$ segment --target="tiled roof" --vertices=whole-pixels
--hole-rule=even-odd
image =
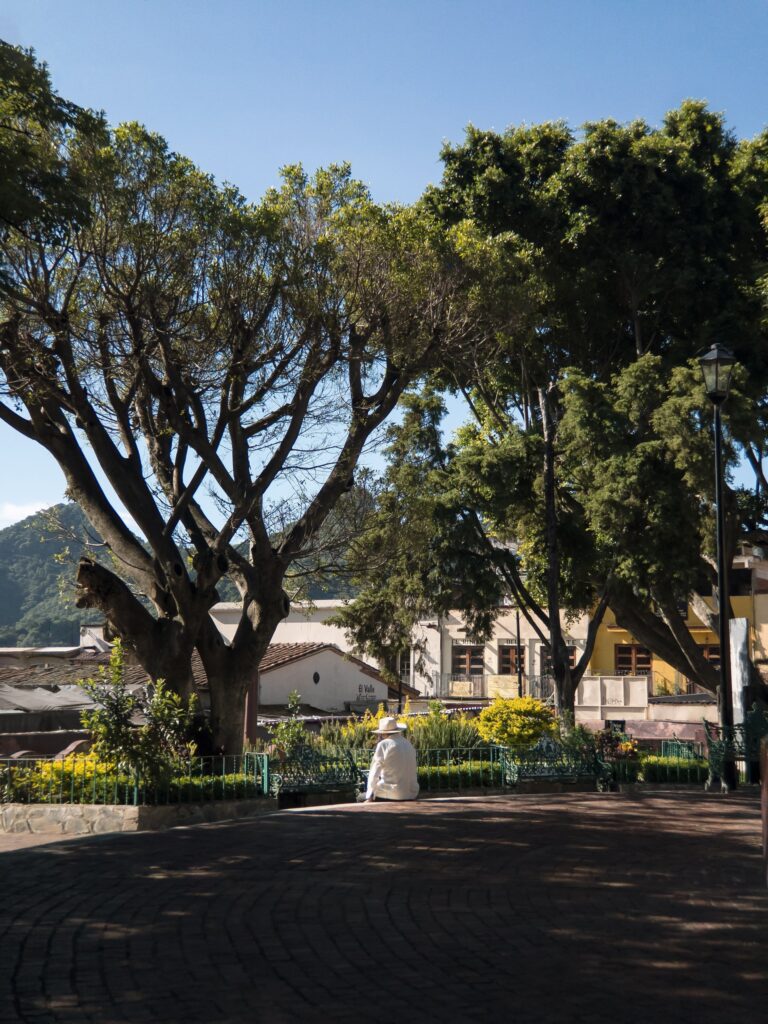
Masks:
[[[108,664],[108,654],[89,650],[84,651],[72,658],[57,658],[46,665],[30,665],[20,660],[18,667],[0,666],[0,682],[16,686],[52,687],[76,683],[84,678],[98,677],[98,668]],[[355,657],[344,653],[336,645],[320,643],[271,644],[260,665],[260,672],[269,671],[323,651],[328,650],[354,663],[364,673],[383,682],[378,670]],[[140,665],[127,663],[124,668],[126,685],[140,685],[147,681],[147,674]],[[193,676],[198,689],[207,689],[207,678],[198,654],[194,651],[192,661]]]
[[[334,645],[317,642],[309,643],[285,643],[271,644],[260,664],[260,672],[264,673],[275,668],[320,652],[327,649],[331,649],[342,654],[339,648]]]
[[[260,665],[260,672],[264,673],[274,669],[301,659],[327,650],[355,664],[360,671],[380,681],[384,681],[379,670],[356,657],[341,650],[337,645],[329,643],[315,642],[311,643],[287,643],[271,644]]]

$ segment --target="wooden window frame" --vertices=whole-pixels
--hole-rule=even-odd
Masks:
[[[652,674],[653,653],[649,649],[640,644],[615,644],[614,649],[614,666],[615,674],[621,676],[646,676]],[[620,657],[625,658],[625,652],[629,652],[629,666],[620,667]],[[642,658],[643,664],[647,659],[647,669],[640,664]]]
[[[499,644],[498,651],[498,675],[504,675],[517,676],[517,654],[518,646],[515,642]],[[526,652],[524,643],[520,643],[519,647],[520,653],[520,665],[522,674],[525,674],[526,668]]]
[[[483,646],[463,643],[453,643],[451,657],[451,672],[453,676],[463,676],[470,677],[483,675],[485,670],[485,650]],[[478,671],[473,668],[473,661],[477,662],[478,656],[480,662]],[[463,659],[460,652],[464,654]]]

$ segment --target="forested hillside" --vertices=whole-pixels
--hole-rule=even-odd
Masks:
[[[73,601],[75,567],[82,550],[85,533],[85,520],[78,506],[73,503],[57,505],[47,512],[30,517],[0,531],[0,646],[74,645],[78,642],[80,622],[94,620],[94,613],[77,609]]]
[[[74,583],[76,566],[86,537],[97,540],[76,503],[59,504],[45,513],[32,516],[0,531],[0,647],[15,646],[74,645],[78,643],[80,623],[97,621],[99,616],[92,611],[77,609],[74,603]],[[348,584],[340,579],[314,578],[298,579],[289,589],[300,597],[299,587],[303,582],[306,594],[311,600],[349,594]],[[218,590],[222,600],[235,601],[239,597],[232,582],[225,578],[219,582]]]

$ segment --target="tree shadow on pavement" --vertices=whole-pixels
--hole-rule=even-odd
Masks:
[[[632,795],[562,794],[329,807],[276,814],[249,821],[63,843],[2,856],[6,889],[3,947],[16,955],[4,958],[2,986],[18,1021],[243,1021],[281,1024],[287,1020],[478,1021],[500,1013],[526,1024],[542,1022],[639,1022],[661,1013],[682,1024],[729,1024],[758,1016],[768,995],[764,962],[768,939],[768,895],[760,888],[759,807],[749,796],[723,798],[688,792]]]

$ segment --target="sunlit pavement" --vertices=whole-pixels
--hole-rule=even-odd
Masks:
[[[524,1024],[652,1022],[741,1024],[766,1020],[768,1001],[768,894],[761,888],[759,802],[747,793],[725,798],[689,791],[636,795],[511,796],[336,807],[283,812],[254,820],[139,834],[87,838],[13,850],[13,837],[2,837],[3,920],[1,953],[2,1022],[216,1022],[280,1024],[295,1021],[476,1021]]]

